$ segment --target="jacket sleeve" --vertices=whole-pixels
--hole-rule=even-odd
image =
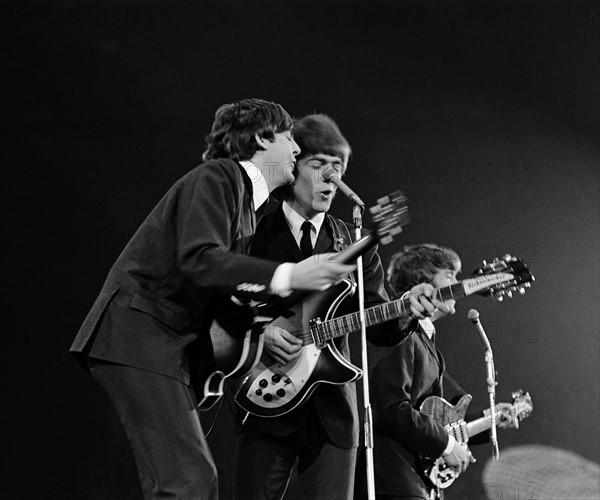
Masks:
[[[221,162],[208,162],[201,167],[198,172],[182,183],[178,196],[176,216],[178,261],[182,270],[197,287],[217,292],[233,293],[258,299],[262,298],[268,294],[270,282],[278,264],[274,262],[246,256],[252,232],[253,217],[250,204],[244,201],[244,185],[241,173],[235,164],[225,164]]]
[[[371,371],[374,408],[374,425],[377,433],[393,437],[414,454],[421,454],[432,458],[439,457],[447,446],[448,436],[443,427],[432,418],[416,410],[414,406],[421,403],[421,394],[425,394],[438,379],[435,371],[420,360],[419,348],[415,341],[415,336],[411,336],[399,346],[377,350],[381,357],[373,366]]]

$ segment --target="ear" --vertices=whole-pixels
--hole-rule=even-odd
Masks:
[[[262,137],[257,133],[255,133],[255,140],[259,147],[263,150],[264,150],[268,149],[268,145],[272,142],[263,137]]]

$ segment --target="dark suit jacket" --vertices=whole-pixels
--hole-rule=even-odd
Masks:
[[[297,429],[316,412],[330,439],[340,448],[352,448],[358,446],[358,420],[355,384],[334,385],[328,384],[320,384],[305,404],[282,416],[273,418],[261,418],[250,415],[243,424],[245,429],[278,436],[288,435]],[[272,260],[297,262],[303,259],[301,252],[290,230],[280,205],[261,220],[252,244],[251,254]],[[380,259],[374,246],[363,257],[365,292],[365,306],[373,306],[387,301],[388,297],[383,284],[383,271]],[[341,250],[352,243],[351,233],[344,222],[327,215],[319,233],[314,251],[315,254]],[[367,333],[371,341],[384,344],[399,343],[403,334],[397,327],[397,323],[393,321],[376,327],[370,328]],[[346,359],[350,360],[347,336],[336,339],[336,346]],[[354,311],[357,307],[357,301],[351,306]]]
[[[418,409],[425,398],[432,395],[442,396],[442,377],[444,370],[444,363],[442,355],[424,332],[419,328],[405,342],[395,347],[383,350],[375,347],[370,350],[371,364],[371,385],[373,409],[374,439],[375,482],[377,494],[418,497],[424,493],[424,484],[415,471],[420,469],[416,459],[421,454],[432,457],[439,457],[447,446],[448,436],[444,428],[429,417],[419,412]]]
[[[252,202],[252,185],[242,166],[230,160],[222,159],[209,161],[199,166],[177,181],[155,207],[133,236],[111,269],[99,296],[80,329],[70,350],[74,353],[160,373],[186,383],[190,383],[190,364],[188,360],[191,351],[212,358],[209,328],[213,320],[225,306],[231,293],[259,300],[266,300],[268,287],[278,264],[246,256],[256,223]]]

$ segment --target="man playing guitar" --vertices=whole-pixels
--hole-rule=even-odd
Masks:
[[[279,499],[283,497],[296,462],[303,499],[352,499],[356,453],[359,439],[356,391],[354,384],[323,384],[316,388],[304,404],[283,415],[266,418],[240,411],[240,428],[236,448],[234,476],[236,496],[239,500]],[[333,120],[323,115],[312,115],[295,122],[294,137],[301,149],[294,172],[295,181],[280,194],[284,201],[262,218],[253,240],[251,254],[258,257],[279,261],[300,261],[312,252],[338,251],[352,244],[352,232],[345,223],[327,214],[336,192],[336,185],[323,179],[323,171],[330,166],[341,176],[345,173],[351,148]],[[265,351],[270,358],[284,365],[302,355],[302,341],[281,327],[271,324],[264,333]],[[388,300],[383,283],[384,273],[376,248],[371,248],[364,256],[365,305],[380,304]],[[402,327],[410,322],[401,317],[368,330],[370,341],[383,345],[397,345],[409,332]],[[436,306],[445,307],[441,302],[434,305],[424,296],[420,299],[415,296],[410,305],[411,313],[420,318],[430,315]],[[335,341],[339,352],[349,361],[348,339],[344,336]],[[432,286],[420,286],[421,293],[431,294]],[[349,306],[355,310],[357,301],[353,300]]]
[[[370,348],[371,381],[373,406],[375,481],[377,499],[430,499],[432,488],[423,474],[421,463],[423,456],[435,459],[442,457],[446,464],[457,474],[464,472],[475,459],[466,445],[458,442],[431,416],[419,411],[422,401],[431,396],[442,396],[442,379],[445,369],[442,355],[435,345],[435,328],[432,322],[455,313],[455,300],[451,299],[444,302],[444,307],[438,307],[429,319],[419,320],[416,332],[400,345],[389,349]],[[399,297],[418,283],[429,283],[437,289],[455,284],[461,269],[461,261],[453,250],[432,244],[408,246],[401,252],[393,256],[388,271],[388,279],[391,287]],[[500,428],[516,427],[516,420],[508,411],[509,403],[496,404],[496,409],[503,409],[498,422]],[[364,478],[358,477],[357,491],[364,494]]]

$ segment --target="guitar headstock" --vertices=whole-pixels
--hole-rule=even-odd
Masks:
[[[532,400],[528,392],[524,392],[524,391],[520,389],[511,394],[513,401],[512,403],[515,410],[516,415],[519,421],[529,417],[533,411],[533,407]]]
[[[520,259],[511,256],[507,254],[500,259],[496,258],[490,263],[484,261],[482,267],[473,273],[473,277],[476,279],[480,277],[485,278],[489,285],[484,287],[484,289],[475,293],[486,296],[490,296],[495,300],[502,301],[505,295],[512,299],[512,292],[517,291],[522,295],[535,279],[524,262]],[[498,278],[496,281],[492,278]]]
[[[371,213],[376,232],[380,243],[384,245],[388,244],[393,240],[394,236],[400,233],[403,225],[407,224],[410,220],[408,212],[407,198],[402,191],[396,191],[388,195],[377,200],[377,204],[369,209]]]

